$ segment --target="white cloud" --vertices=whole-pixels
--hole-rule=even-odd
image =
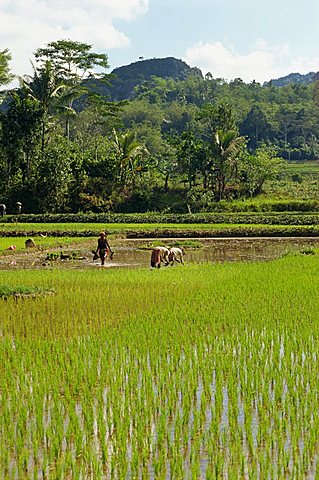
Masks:
[[[0,0],[0,49],[8,48],[12,55],[11,69],[14,74],[22,75],[30,72],[30,62],[33,58],[33,53],[39,48],[45,47],[47,43],[61,39],[68,39],[85,42],[92,45],[94,51],[108,53],[110,49],[122,47],[129,45],[130,39],[123,33],[114,27],[114,20],[132,21],[148,11],[148,0],[67,0],[8,0]]]
[[[221,42],[209,43],[200,42],[194,46],[188,49],[184,58],[187,63],[192,66],[196,66],[201,69],[204,74],[210,72],[214,78],[223,78],[228,81],[236,78],[240,78],[247,82],[254,80],[262,83],[271,79],[281,77],[293,72],[306,73],[319,70],[319,56],[311,58],[294,56],[288,43],[278,46],[271,46],[264,39],[259,39],[248,53],[244,54],[237,53],[232,45],[225,45]]]

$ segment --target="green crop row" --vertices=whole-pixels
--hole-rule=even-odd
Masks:
[[[0,271],[0,283],[12,288],[23,287],[53,288],[55,296],[40,296],[34,299],[0,299],[0,370],[0,478],[4,480],[31,478],[64,480],[81,478],[99,480],[134,478],[204,478],[318,478],[318,414],[319,297],[318,254],[317,250],[313,255],[292,255],[270,262],[189,265],[157,270],[104,270]]]
[[[39,244],[43,245],[53,246],[52,237],[63,237],[69,239],[69,243],[74,243],[75,239],[80,237],[87,238],[97,236],[101,229],[105,230],[111,236],[127,238],[172,238],[181,237],[187,238],[196,237],[200,238],[231,237],[257,237],[272,236],[276,237],[303,236],[319,236],[319,225],[277,225],[255,224],[173,224],[110,224],[106,225],[96,224],[62,224],[29,224],[17,225],[13,231],[11,225],[1,227],[0,234],[0,238],[9,238],[20,237],[20,242],[24,243],[26,237],[31,237],[35,238],[41,234],[47,236],[47,238],[39,237]],[[4,244],[8,246],[8,242],[1,242]]]
[[[52,237],[62,237],[68,239],[70,244],[74,243],[75,239],[87,238],[97,236],[102,227],[109,235],[127,238],[190,238],[241,237],[263,237],[268,236],[278,237],[301,236],[319,236],[319,226],[317,225],[249,225],[239,224],[241,225],[199,224],[130,224],[115,224],[103,225],[98,228],[93,225],[88,228],[80,224],[76,224],[72,225],[68,224],[52,225],[34,224],[22,229],[18,225],[15,230],[5,229],[0,230],[0,237],[9,238],[20,237],[20,243],[24,243],[26,236],[36,238],[41,231],[47,238],[40,237],[39,242],[42,245],[53,246]],[[1,242],[4,244],[8,247],[7,242]]]
[[[125,223],[130,224],[143,223],[147,224],[152,223],[156,224],[161,223],[194,224],[194,223],[209,224],[215,223],[246,224],[301,225],[317,225],[319,222],[319,213],[297,213],[293,212],[279,213],[274,212],[254,213],[206,213],[184,214],[164,214],[153,212],[152,213],[134,214],[111,214],[107,213],[91,214],[58,214],[36,215],[21,215],[18,217],[7,217],[3,218],[3,226],[10,224],[13,230],[18,224],[31,223],[53,223],[57,224],[61,223],[112,224]]]
[[[203,216],[218,213],[279,213],[292,212],[299,213],[319,213],[319,200],[258,200],[249,200],[223,201],[212,204],[210,212],[199,214]],[[111,213],[113,212],[98,213],[78,212],[80,213],[42,214],[6,215],[3,219],[4,221],[15,222],[17,218],[21,221],[34,222],[92,222],[96,221],[107,222],[111,219],[115,222],[132,222],[137,221],[141,223],[147,221],[146,218],[151,218],[151,222],[155,218],[165,218],[166,215],[179,217],[181,215],[187,217],[187,214],[167,214],[156,211],[157,212],[137,213]],[[197,214],[198,213],[190,214],[191,217]],[[139,217],[143,220],[134,220]]]
[[[0,285],[0,299],[4,299],[7,300],[10,296],[16,299],[21,298],[25,298],[30,297],[35,298],[36,296],[50,294],[54,292],[50,289],[41,287],[32,286],[28,287],[20,286],[13,287],[15,286]]]

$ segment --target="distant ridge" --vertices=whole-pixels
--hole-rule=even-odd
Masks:
[[[204,78],[200,69],[196,67],[191,67],[185,62],[179,59],[172,57],[145,59],[141,57],[138,61],[113,69],[106,82],[98,79],[88,78],[83,81],[84,85],[91,91],[99,94],[109,101],[119,101],[133,99],[136,94],[135,88],[152,79],[152,77],[157,77],[165,79],[182,80],[186,79],[190,75]],[[306,74],[294,73],[275,79],[263,83],[263,87],[269,86],[282,87],[291,84],[308,85],[319,79],[319,72],[310,72]],[[75,108],[80,111],[84,108],[84,96],[75,101]],[[10,100],[8,98],[0,104],[0,112],[7,110]],[[214,78],[214,71],[211,76]]]
[[[109,92],[112,100],[122,100],[134,97],[134,91],[135,87],[142,84],[143,82],[148,81],[154,76],[166,79],[171,78],[177,80],[182,80],[191,74],[194,74],[203,77],[201,70],[198,68],[192,68],[184,61],[171,57],[162,58],[144,59],[132,63],[128,65],[115,68],[112,72],[113,77]],[[280,87],[291,84],[308,85],[319,79],[319,72],[310,72],[306,74],[294,73],[263,83],[263,86],[271,86]]]
[[[306,74],[294,73],[292,73],[286,76],[278,78],[279,79],[273,79],[268,82],[264,82],[264,86],[270,86],[270,85],[278,87],[284,86],[290,84],[297,84],[308,85],[314,82],[315,80],[319,80],[319,72],[310,72]]]

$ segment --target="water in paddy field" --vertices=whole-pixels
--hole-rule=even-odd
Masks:
[[[186,251],[184,259],[185,263],[222,262],[231,261],[265,261],[280,257],[288,253],[301,251],[313,248],[319,248],[319,238],[311,237],[293,238],[230,238],[196,239],[150,239],[129,240],[125,239],[109,241],[114,251],[113,260],[107,259],[104,267],[101,267],[99,260],[93,261],[91,250],[95,248],[97,242],[93,238],[80,246],[64,248],[62,252],[77,251],[81,259],[47,260],[47,252],[29,250],[25,252],[13,252],[9,255],[0,256],[0,269],[4,270],[21,268],[30,269],[61,268],[150,268],[150,259],[152,246],[163,245],[168,247],[178,244],[183,245]],[[189,241],[196,243],[196,247],[188,246]]]

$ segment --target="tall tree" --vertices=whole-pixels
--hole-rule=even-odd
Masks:
[[[55,110],[54,108],[57,104],[58,99],[65,86],[58,78],[51,62],[47,60],[43,65],[39,66],[32,64],[33,70],[33,76],[27,75],[20,78],[20,83],[24,94],[33,99],[39,101],[43,108],[42,137],[42,151],[44,150],[45,142],[45,134],[51,117]]]
[[[293,147],[293,140],[294,136],[298,130],[298,119],[297,121],[298,110],[295,105],[282,105],[276,113],[275,118],[276,123],[277,121],[277,131],[278,143],[281,147],[285,156],[290,160]]]
[[[237,126],[237,124],[233,108],[232,109],[231,105],[225,102],[222,102],[216,105],[209,103],[205,104],[201,109],[197,117],[202,121],[205,126],[207,130],[209,135],[218,130],[234,130]]]
[[[49,43],[45,48],[38,49],[35,53],[35,58],[41,65],[48,61],[50,62],[54,69],[57,77],[66,87],[64,90],[63,101],[61,105],[61,111],[64,115],[65,119],[65,134],[69,139],[70,131],[70,119],[75,113],[73,106],[74,101],[83,95],[87,92],[87,88],[83,82],[85,79],[103,77],[105,74],[104,70],[108,67],[108,59],[107,55],[103,53],[99,54],[91,51],[92,46],[88,44],[76,41],[68,40],[57,40],[59,41]],[[96,71],[97,67],[101,72]]]
[[[271,131],[271,127],[266,115],[260,106],[254,105],[248,113],[246,117],[240,126],[240,133],[245,136],[249,137],[248,144],[248,148],[253,151],[260,145],[268,140],[270,136]]]
[[[57,40],[59,41],[49,43],[46,48],[39,48],[35,53],[36,60],[42,63],[48,60],[51,61],[56,70],[58,77],[68,84],[77,84],[85,78],[103,76],[103,73],[98,73],[94,70],[98,67],[104,69],[108,67],[108,58],[106,54],[100,54],[91,52],[92,45],[76,41],[68,40]]]
[[[68,204],[69,198],[69,191],[74,180],[72,176],[72,163],[76,161],[77,152],[74,144],[63,137],[57,139],[49,145],[45,150],[37,170],[37,185],[38,193],[37,198],[40,200],[41,208],[49,212],[62,212]]]
[[[201,143],[195,136],[192,132],[184,132],[181,136],[176,139],[177,155],[178,153],[180,171],[187,176],[187,182],[190,189],[195,185],[196,181],[196,175],[199,169],[199,154],[201,151]]]
[[[43,108],[39,101],[22,96],[16,93],[11,93],[11,101],[8,110],[1,115],[2,133],[1,138],[1,142],[5,155],[7,163],[7,172],[9,180],[20,170],[22,177],[22,183],[29,181],[31,176],[37,151],[39,147],[39,141],[41,134],[41,128],[43,120]]]
[[[238,169],[238,159],[246,144],[246,139],[238,134],[237,130],[228,130],[224,131],[219,129],[213,135],[212,149],[213,161],[212,159],[213,177],[214,180],[213,187],[217,201],[223,200],[226,186],[229,182],[234,180],[236,177]]]
[[[113,143],[119,165],[119,174],[120,184],[122,188],[128,187],[128,181],[134,182],[134,178],[136,174],[145,170],[145,166],[143,165],[143,161],[148,154],[149,153],[145,146],[137,140],[134,132],[129,132],[123,135],[118,135],[114,129],[114,139]]]
[[[7,84],[12,80],[13,76],[10,72],[10,70],[9,63],[11,59],[11,55],[8,49],[5,49],[0,51],[0,86],[6,85]]]
[[[263,185],[267,180],[276,179],[283,174],[287,165],[287,162],[281,158],[276,156],[276,152],[273,148],[264,146],[257,149],[253,155],[248,154],[244,155],[240,166],[241,176],[244,182],[244,187],[251,197],[262,192]]]
[[[155,154],[155,162],[157,170],[164,179],[164,191],[168,192],[169,186],[169,181],[177,172],[177,149],[167,141],[163,140],[162,149]]]

